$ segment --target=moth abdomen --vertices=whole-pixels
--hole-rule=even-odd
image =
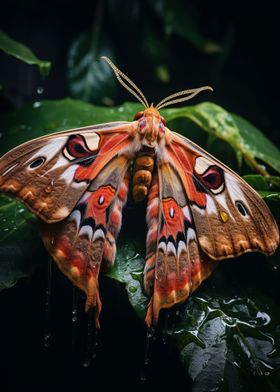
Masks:
[[[154,166],[154,158],[152,155],[148,155],[144,154],[146,155],[141,155],[136,158],[134,162],[132,182],[132,190],[133,198],[135,202],[139,202],[143,200],[148,194],[150,187],[152,179],[153,172]]]

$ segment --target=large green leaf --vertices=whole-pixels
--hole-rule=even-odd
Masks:
[[[233,379],[246,390],[253,380],[259,379],[255,384],[254,391],[274,391],[280,381],[280,353],[278,344],[280,336],[280,311],[269,298],[255,297],[249,297],[245,295],[238,297],[231,297],[227,295],[217,297],[208,295],[193,296],[187,303],[182,306],[172,327],[166,327],[163,333],[170,337],[179,349],[181,359],[193,381],[193,391],[224,390],[229,390]]]
[[[125,284],[129,299],[134,309],[140,318],[144,320],[147,304],[147,298],[143,294],[142,286],[144,263],[144,255],[143,244],[139,244],[134,240],[128,240],[126,235],[126,241],[128,242],[122,244],[121,241],[118,241],[118,248],[116,260],[114,267],[107,275],[107,276]]]
[[[105,61],[100,60],[100,56],[107,56],[113,60],[115,57],[113,51],[103,33],[101,36],[97,31],[92,29],[88,32],[82,34],[76,38],[69,49],[68,58],[68,83],[70,94],[75,98],[81,99],[81,100],[98,104],[113,104],[112,99],[115,97],[117,89],[117,81],[111,69]]]
[[[10,37],[4,32],[0,30],[0,49],[6,53],[13,56],[22,61],[28,64],[37,65],[39,69],[41,74],[44,76],[48,74],[50,70],[51,66],[51,62],[47,61],[39,60],[29,48],[23,44],[15,40]]]
[[[0,290],[13,286],[19,278],[26,277],[32,273],[41,260],[42,252],[40,253],[42,246],[41,242],[36,232],[35,219],[33,215],[18,201],[0,195],[0,251]],[[37,257],[33,258],[36,253]]]
[[[131,121],[134,115],[140,108],[140,104],[127,103],[118,107],[111,108],[99,107],[77,100],[67,98],[62,100],[44,101],[39,101],[25,107],[14,112],[0,116],[0,124],[2,133],[0,149],[0,155],[17,145],[33,138],[57,131],[112,121],[125,120]]]
[[[263,198],[269,202],[272,201],[279,202],[280,200],[280,177],[274,176],[267,176],[265,177],[260,175],[256,175],[250,174],[252,175],[247,175],[243,177],[245,180],[247,182],[255,189],[259,192],[262,197]]]
[[[191,120],[201,128],[212,135],[230,144],[236,153],[238,161],[241,162],[243,156],[248,164],[262,174],[267,174],[267,171],[256,161],[256,157],[280,173],[280,150],[272,143],[255,127],[247,121],[236,115],[228,112],[218,105],[209,102],[205,102],[198,105],[172,109],[166,109],[164,113],[167,120],[173,120],[181,117],[185,117]]]

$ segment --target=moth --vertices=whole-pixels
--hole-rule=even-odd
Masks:
[[[86,293],[85,311],[95,308],[95,323],[98,328],[101,303],[98,288],[98,277],[100,270],[105,271],[111,268],[114,263],[116,252],[116,240],[121,227],[123,210],[130,191],[135,202],[146,200],[146,221],[147,225],[146,256],[144,271],[144,290],[149,299],[146,318],[147,326],[157,324],[160,310],[182,302],[210,275],[219,260],[236,257],[244,253],[258,251],[268,255],[274,252],[279,242],[279,232],[276,223],[267,206],[255,191],[234,172],[190,140],[168,129],[166,122],[159,112],[163,107],[190,99],[203,90],[212,90],[208,86],[179,92],[171,95],[155,106],[149,104],[139,88],[107,58],[103,57],[111,67],[120,83],[143,104],[144,110],[136,114],[132,122],[113,122],[64,131],[34,139],[15,148],[3,156],[0,161],[0,191],[20,199],[39,219],[40,234],[47,250],[62,272],[78,287]]]

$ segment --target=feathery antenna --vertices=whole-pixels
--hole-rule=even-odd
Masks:
[[[115,73],[116,77],[120,84],[140,101],[146,109],[149,108],[149,105],[146,98],[140,89],[120,70],[117,67],[108,57],[102,55],[101,59],[106,61],[110,66]],[[165,98],[158,103],[155,108],[158,110],[162,109],[164,107],[189,100],[195,96],[202,91],[207,90],[213,91],[212,87],[208,86],[204,86],[199,88],[194,89],[184,90],[180,92],[175,93]]]
[[[148,108],[149,106],[148,102],[147,102],[146,98],[142,92],[121,70],[120,71],[117,67],[108,57],[102,55],[101,59],[105,60],[110,66],[114,72],[119,83],[132,94],[142,103],[145,108]]]
[[[155,108],[158,110],[162,109],[164,107],[177,103],[189,100],[195,96],[202,91],[207,90],[213,91],[213,88],[209,86],[204,86],[199,88],[186,90],[179,92],[173,94],[165,98],[158,103]],[[176,97],[181,97],[182,96],[184,97],[180,98]],[[183,95],[188,95],[186,96]]]

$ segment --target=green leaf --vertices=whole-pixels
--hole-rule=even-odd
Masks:
[[[0,124],[2,133],[0,148],[0,155],[19,144],[31,139],[57,131],[112,121],[119,121],[132,120],[135,114],[142,107],[138,104],[130,103],[126,103],[118,107],[111,108],[99,107],[80,101],[67,98],[62,100],[44,101],[39,101],[28,105],[14,112],[8,113],[0,116]]]
[[[68,57],[68,85],[71,96],[87,102],[91,102],[99,104],[113,105],[112,99],[116,96],[117,88],[117,82],[114,74],[111,69],[105,61],[100,59],[101,56],[107,56],[113,61],[115,57],[114,52],[104,34],[100,35],[96,30],[92,30],[87,33],[84,33],[74,40],[69,50]]]
[[[139,246],[135,241],[131,240],[124,243],[118,240],[117,254],[114,266],[108,274],[107,272],[107,276],[125,284],[129,300],[137,314],[143,320],[145,316],[147,307],[147,299],[143,292],[142,284],[143,280],[143,271],[145,262],[144,257],[143,244]]]
[[[42,244],[36,232],[36,228],[34,224],[35,219],[33,215],[19,202],[1,195],[0,198],[0,249],[0,290],[11,287],[16,283],[18,279],[29,276],[40,262],[42,253]]]
[[[280,172],[280,151],[271,141],[266,138],[262,132],[243,118],[235,114],[231,113],[231,115],[240,133],[242,140],[243,145],[244,157],[250,162],[250,157],[257,158],[269,165],[278,172]]]
[[[14,199],[9,198],[5,196],[1,195],[0,200],[0,221],[1,225],[0,232],[1,233],[0,238],[0,244],[8,242],[13,240],[16,238],[18,230],[26,224],[33,220],[33,215],[24,207],[22,203]]]
[[[269,200],[279,202],[280,200],[280,177],[274,176],[266,176],[266,177],[259,175],[246,175],[242,177],[254,188],[254,189],[258,191],[263,198]]]
[[[280,177],[274,176],[266,176],[266,177],[259,175],[247,175],[242,177],[260,194],[260,196],[264,199],[268,205],[275,219],[280,227]],[[272,258],[278,259],[277,252]]]
[[[172,109],[167,109],[163,111],[165,117],[167,121],[173,120],[182,117],[186,117],[192,121],[205,131],[214,136],[230,144],[236,153],[237,159],[241,165],[242,156],[250,166],[262,174],[267,175],[267,170],[257,163],[256,158],[260,159],[280,173],[280,150],[272,143],[256,128],[248,122],[235,114],[231,114],[221,107],[213,103],[205,102],[198,105]]]
[[[280,380],[280,352],[278,344],[280,336],[280,311],[270,299],[265,297],[256,297],[250,298],[246,295],[238,297],[222,296],[216,297],[212,294],[206,295],[192,296],[187,302],[180,307],[180,311],[177,315],[176,322],[172,321],[172,326],[166,327],[163,333],[173,341],[179,349],[181,360],[193,381],[193,391],[199,392],[209,390],[228,390],[233,378],[237,379],[240,386],[250,389],[250,384],[253,380],[258,380],[255,384],[255,391],[274,391]]]
[[[21,43],[16,41],[7,35],[7,34],[0,30],[0,49],[6,53],[13,56],[22,61],[28,64],[37,65],[39,69],[41,74],[44,76],[48,75],[51,67],[51,62],[47,61],[39,60],[34,54],[28,47]]]

